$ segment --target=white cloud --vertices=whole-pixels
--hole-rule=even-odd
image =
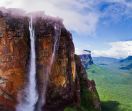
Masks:
[[[123,58],[128,56],[131,55],[132,55],[132,41],[120,41],[118,42],[113,42],[109,44],[111,47],[110,49],[104,50],[96,50],[92,51],[93,55],[96,56],[102,56],[109,57],[120,58],[124,57]]]
[[[43,11],[47,14],[53,16],[57,16],[63,19],[64,21],[65,26],[70,30],[74,31],[81,34],[82,33],[86,33],[88,35],[93,34],[95,32],[97,23],[98,23],[99,17],[100,16],[96,13],[92,11],[91,7],[92,3],[84,0],[0,0],[0,6],[3,6],[7,8],[21,8],[25,10],[30,12],[31,11]],[[85,11],[85,14],[81,13],[87,8],[88,9],[86,13]]]
[[[100,18],[107,17],[112,17],[109,19],[115,19],[116,17],[117,21],[123,14],[127,14],[131,16],[131,11],[128,9],[132,9],[132,2],[129,2],[129,0],[0,0],[0,6],[3,6],[9,8],[21,8],[27,11],[43,11],[47,14],[53,16],[58,16],[64,20],[64,23],[66,27],[70,30],[77,32],[78,34],[82,34],[83,33],[87,35],[92,35],[96,33],[96,28],[99,21],[100,23]],[[99,4],[103,2],[112,3],[117,3],[118,5],[114,5],[108,8],[106,12],[106,13],[99,12],[98,7]],[[127,6],[127,10],[124,10],[122,11],[123,6]],[[114,11],[113,10],[118,12],[116,13],[111,11]],[[119,5],[120,7],[116,7]]]
[[[79,55],[83,54],[83,50],[79,48],[75,48],[75,54]]]
[[[84,54],[89,54],[89,52],[90,50],[85,49],[88,51],[84,51],[86,50],[84,49],[75,48],[75,54],[79,55]]]

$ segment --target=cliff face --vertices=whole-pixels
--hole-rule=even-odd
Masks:
[[[37,86],[38,96],[39,94],[38,100],[35,106],[37,111],[38,107],[42,106],[43,111],[63,111],[66,107],[73,106],[89,108],[96,110],[100,110],[100,103],[98,95],[96,90],[94,81],[87,80],[87,76],[85,71],[78,56],[74,55],[74,46],[70,32],[67,31],[63,25],[59,20],[54,20],[51,18],[36,18],[33,25],[34,25],[36,40],[36,63],[37,71],[36,76]],[[24,88],[27,84],[28,71],[30,52],[30,43],[28,25],[29,17],[14,17],[9,14],[4,14],[0,13],[0,111],[14,111],[19,101],[20,93]]]
[[[6,108],[13,109],[14,111],[17,101],[17,97],[18,91],[24,87],[25,77],[27,73],[27,64],[29,47],[28,44],[28,35],[29,35],[28,31],[28,27],[25,21],[27,19],[25,18],[20,19],[22,18],[17,19],[7,14],[3,15],[0,12],[0,111],[4,111],[8,109]]]
[[[88,80],[86,71],[84,67],[81,62],[80,57],[75,55],[76,67],[77,71],[76,69],[77,73],[77,80],[79,83],[80,89],[79,87],[80,93],[79,92],[80,98],[81,102],[80,100],[81,107],[82,106],[86,109],[92,111],[90,110],[95,111],[99,111],[101,110],[101,106],[98,93],[97,94],[96,86],[95,82],[92,80]]]
[[[58,29],[58,32],[55,31],[54,26],[55,23],[50,20],[46,21],[45,19],[38,18],[35,25],[37,40],[37,45],[36,47],[38,56],[37,57],[37,77],[39,96],[39,100],[37,104],[38,106],[42,100],[40,99],[46,99],[46,103],[45,105],[47,110],[53,108],[52,110],[59,107],[65,108],[63,107],[68,104],[73,103],[74,88],[75,74],[75,69],[74,50],[74,46],[72,42],[71,34],[63,27],[61,27],[60,32]],[[57,43],[54,51],[54,46],[57,39]],[[45,89],[46,91],[46,98],[43,98],[45,93]],[[52,57],[53,55],[53,53],[55,53],[54,60]],[[56,36],[57,33],[59,37],[60,38],[55,38]],[[60,21],[55,21],[58,22]],[[46,88],[47,86],[47,90]]]

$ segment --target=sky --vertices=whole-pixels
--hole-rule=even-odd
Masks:
[[[44,11],[45,14],[50,16],[59,17],[63,19],[63,22],[67,29],[72,33],[74,44],[75,44],[76,54],[82,54],[84,49],[93,51],[92,52],[92,56],[101,56],[119,58],[124,58],[130,55],[132,55],[132,0],[0,0],[0,7],[13,8],[20,8],[28,12],[37,11]]]

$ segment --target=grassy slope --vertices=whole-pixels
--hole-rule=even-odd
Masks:
[[[96,65],[92,65],[90,69],[88,69],[88,75],[90,79],[94,79],[96,81],[98,93],[99,93],[101,101],[103,101],[103,111],[132,111],[132,73],[130,72],[125,72],[117,69],[116,71],[114,68],[114,70],[106,68],[101,67]]]

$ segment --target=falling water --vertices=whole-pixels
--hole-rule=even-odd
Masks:
[[[23,97],[24,96],[26,96],[22,98],[24,98],[24,100],[20,100],[20,104],[18,104],[17,109],[16,107],[17,111],[34,111],[36,102],[37,102],[38,96],[37,98],[36,85],[36,78],[35,80],[36,76],[35,78],[36,74],[36,59],[35,61],[36,56],[35,53],[36,55],[35,50],[35,36],[33,26],[32,16],[29,23],[30,38],[31,44],[31,49],[30,53],[31,51],[30,58],[30,63],[29,72],[28,83],[24,91]]]
[[[58,51],[59,42],[61,31],[60,25],[56,23],[54,25],[55,34],[53,38],[54,39],[54,43],[53,50],[51,57],[50,62],[46,68],[45,69],[44,76],[45,80],[43,82],[43,87],[41,87],[42,89],[42,91],[40,95],[39,96],[38,102],[36,107],[36,111],[42,111],[42,106],[45,105],[46,99],[46,94],[49,77],[50,72],[51,73],[52,64],[53,64],[56,52],[57,49]]]
[[[59,42],[61,31],[59,24],[55,24],[54,27],[55,33],[54,40],[54,44],[53,51],[50,63],[50,68],[52,65],[55,57],[56,51],[57,49],[58,51]]]

